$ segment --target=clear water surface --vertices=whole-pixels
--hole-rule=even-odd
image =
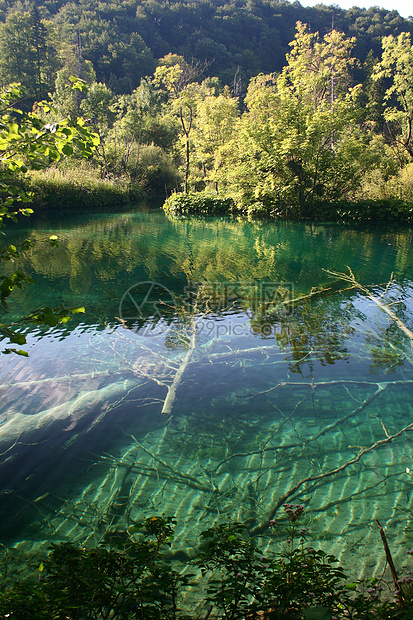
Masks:
[[[412,341],[402,326],[413,329],[413,255],[411,230],[358,229],[332,224],[253,223],[220,218],[169,219],[159,210],[111,215],[88,215],[56,220],[26,220],[27,229],[15,227],[7,232],[14,240],[28,237],[37,244],[19,264],[37,283],[12,298],[9,318],[16,320],[41,306],[84,306],[87,312],[56,328],[26,327],[29,357],[0,355],[0,483],[1,543],[13,547],[21,562],[33,552],[44,550],[51,541],[70,540],[98,544],[146,516],[157,514],[175,515],[178,523],[174,548],[191,554],[198,544],[198,533],[219,519],[241,519],[260,532],[263,547],[276,544],[284,522],[281,499],[304,504],[312,545],[334,553],[359,576],[379,571],[384,559],[375,517],[382,522],[397,561],[403,565],[406,549],[412,548],[413,414]],[[348,273],[348,267],[365,290],[355,288],[325,270]],[[53,233],[59,237],[58,249],[41,242]],[[399,319],[398,324],[368,293],[389,307]],[[268,518],[279,520],[280,527],[268,530]]]

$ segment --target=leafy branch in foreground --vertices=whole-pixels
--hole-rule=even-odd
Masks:
[[[0,184],[0,234],[6,224],[6,220],[17,221],[18,215],[30,216],[33,212],[31,208],[17,206],[30,200],[31,196],[19,186],[16,175],[26,173],[29,168],[45,168],[51,162],[59,161],[63,155],[71,155],[75,150],[84,157],[89,157],[99,143],[98,135],[90,132],[83,119],[78,119],[73,122],[67,119],[52,123],[44,123],[37,112],[23,113],[19,107],[23,95],[19,84],[12,84],[0,92],[0,170],[2,177]],[[16,288],[23,289],[25,284],[33,284],[33,280],[18,269],[13,272],[0,275],[0,309],[7,313],[7,300]],[[70,317],[70,313],[61,309],[52,310],[47,308],[38,311],[27,319],[32,322],[43,323],[50,326],[56,325],[59,321]],[[0,250],[0,260],[13,263],[34,244],[26,239],[18,248],[13,242]],[[11,344],[25,345],[26,337],[9,325],[0,322],[0,334],[8,338]],[[72,78],[72,87],[76,90],[86,90],[86,85],[82,80]],[[53,110],[45,101],[36,104],[37,109],[45,114]],[[28,355],[25,351],[7,347],[4,352],[9,353],[13,352],[23,355]],[[57,245],[57,237],[52,236],[46,241],[52,245]],[[73,315],[76,309],[72,309]]]

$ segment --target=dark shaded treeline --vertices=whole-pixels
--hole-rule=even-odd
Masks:
[[[365,78],[361,68],[371,50],[375,56],[380,57],[382,36],[397,36],[401,31],[413,33],[413,21],[402,18],[397,12],[377,8],[344,10],[334,6],[303,7],[299,2],[290,3],[285,0],[195,0],[164,1],[156,0],[114,0],[65,2],[61,0],[38,0],[34,2],[2,0],[0,4],[0,20],[3,24],[0,33],[0,78],[4,85],[14,80],[35,83],[40,63],[48,67],[42,74],[48,76],[46,87],[53,87],[56,71],[64,65],[75,72],[81,60],[90,61],[98,81],[104,82],[117,93],[130,92],[139,85],[141,78],[152,73],[158,59],[170,53],[180,54],[190,61],[209,62],[203,77],[216,76],[225,84],[245,91],[249,79],[261,72],[279,72],[284,64],[289,42],[294,38],[295,25],[298,20],[308,24],[310,29],[323,35],[333,28],[358,39],[353,54],[361,61],[354,69],[356,82]],[[28,42],[22,35],[25,29],[23,16],[30,13],[35,21],[41,19],[45,30],[37,34]]]

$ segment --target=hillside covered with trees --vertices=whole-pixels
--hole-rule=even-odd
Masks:
[[[131,93],[139,84],[141,78],[152,73],[159,59],[170,53],[181,55],[188,61],[207,62],[205,77],[215,76],[232,88],[234,81],[245,92],[249,79],[259,73],[279,72],[284,64],[289,42],[294,38],[296,21],[307,23],[312,31],[324,35],[333,28],[357,39],[353,54],[363,65],[371,49],[374,56],[380,55],[382,37],[413,31],[413,23],[400,17],[397,12],[377,8],[342,10],[336,6],[305,8],[298,2],[291,3],[286,0],[237,0],[230,2],[222,0],[171,1],[153,0],[115,0],[68,2],[57,0],[39,0],[32,2],[1,0],[0,5],[0,20],[2,24],[0,40],[0,78],[3,84],[20,80],[32,94],[52,88],[59,69],[66,68],[73,72],[86,70],[79,67],[80,60],[90,63],[98,82],[103,82],[115,93]]]

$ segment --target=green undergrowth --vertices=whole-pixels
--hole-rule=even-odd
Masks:
[[[202,214],[215,215],[232,213],[235,209],[235,202],[231,199],[207,192],[195,192],[193,193],[173,193],[164,203],[163,208],[169,215],[191,215]]]
[[[222,214],[261,218],[297,220],[390,223],[411,224],[413,220],[413,204],[400,199],[365,199],[352,202],[345,201],[323,202],[317,202],[303,210],[295,206],[272,202],[265,203],[257,201],[248,205],[237,205],[232,198],[206,192],[185,193],[174,193],[166,201],[163,206],[164,210],[171,216],[205,214],[211,215]]]
[[[2,589],[0,593],[0,618],[16,620],[58,620],[108,619],[117,620],[271,620],[286,618],[293,620],[390,619],[411,619],[413,615],[413,570],[387,584],[384,578],[350,582],[334,556],[306,545],[307,529],[299,524],[305,506],[286,503],[284,507],[286,519],[269,522],[270,532],[284,540],[280,551],[262,553],[244,525],[230,522],[214,526],[201,533],[197,555],[192,560],[172,551],[174,518],[154,516],[132,526],[125,532],[112,533],[112,538],[105,544],[92,548],[65,543],[53,544],[46,558],[36,558],[34,574]],[[385,558],[391,557],[387,548]]]
[[[392,223],[411,224],[413,221],[413,204],[400,199],[392,198],[394,199],[364,199],[353,202],[339,201],[331,203],[320,203],[315,205],[313,215],[314,219],[325,220],[329,218],[354,222],[362,221],[382,223]]]
[[[141,202],[145,196],[141,188],[135,187],[126,179],[103,179],[99,178],[97,171],[85,167],[80,163],[78,168],[63,170],[55,168],[38,171],[32,171],[26,175],[22,183],[25,190],[32,193],[31,205],[38,211],[96,210],[112,209]]]

